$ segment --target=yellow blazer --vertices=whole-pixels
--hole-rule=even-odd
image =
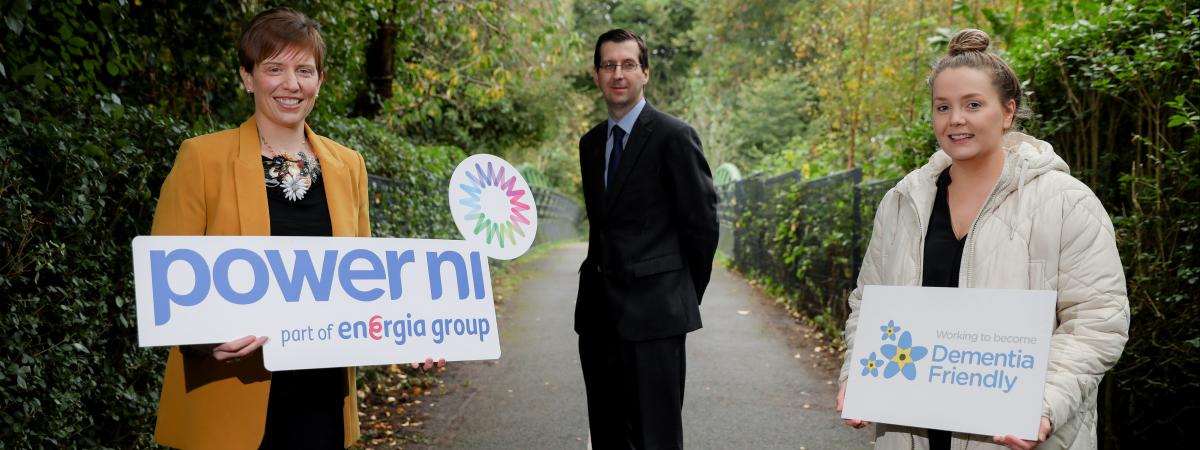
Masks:
[[[221,235],[266,236],[271,234],[266,190],[256,122],[252,117],[239,127],[186,140],[181,146],[173,166],[162,187],[152,227],[152,235]],[[263,437],[271,375],[263,366],[261,351],[236,363],[219,362],[211,358],[186,355],[172,347],[164,376],[154,440],[163,445],[187,449],[255,449]],[[334,237],[369,237],[367,178],[364,160],[360,154],[316,133],[305,124],[306,135],[320,163]],[[360,437],[354,369],[349,368],[344,403],[345,446],[353,444]]]

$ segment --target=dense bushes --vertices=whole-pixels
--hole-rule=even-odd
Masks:
[[[184,125],[140,108],[127,108],[121,117],[75,113],[53,118],[13,101],[12,108],[38,120],[17,122],[0,140],[0,214],[4,214],[0,235],[4,254],[0,269],[0,291],[4,300],[0,320],[0,351],[4,354],[0,377],[0,435],[14,448],[128,446],[145,442],[152,427],[163,359],[160,351],[137,348],[130,243],[133,236],[148,233],[156,197],[148,187],[160,185],[180,141],[189,133]],[[72,108],[60,104],[47,109],[69,112]]]
[[[862,171],[851,171],[803,182],[796,182],[783,176],[750,188],[757,180],[742,181],[743,191],[758,190],[758,199],[744,208],[737,223],[738,255],[735,260],[740,269],[763,281],[770,292],[794,310],[821,323],[825,331],[835,333],[847,314],[845,296],[853,286],[856,237],[855,205],[856,187]],[[756,237],[741,238],[743,234]]]
[[[1038,117],[1030,124],[1031,131],[1051,141],[1079,177],[1095,190],[1112,216],[1128,283],[1132,317],[1129,341],[1122,359],[1105,382],[1101,403],[1102,439],[1107,447],[1151,445],[1155,447],[1181,445],[1190,425],[1200,420],[1194,399],[1200,397],[1200,379],[1192,369],[1200,363],[1200,305],[1193,296],[1200,278],[1200,259],[1198,253],[1200,218],[1200,114],[1200,2],[1118,1],[1101,9],[1099,15],[1045,31],[1034,43],[1013,51],[1020,70],[1028,79]]]
[[[450,215],[446,187],[455,167],[467,155],[456,147],[415,145],[367,119],[337,119],[313,123],[314,130],[363,154],[369,173],[389,180],[372,183],[372,217],[373,235],[378,236],[456,239],[461,237]]]
[[[736,242],[734,260],[737,268],[763,284],[767,291],[790,309],[809,319],[825,334],[831,336],[835,347],[843,345],[842,329],[849,313],[846,298],[854,287],[858,268],[869,237],[875,208],[885,192],[896,180],[861,183],[862,171],[857,169],[803,182],[796,176],[783,175],[769,180],[750,179],[739,181],[736,193],[738,212],[735,233]]]

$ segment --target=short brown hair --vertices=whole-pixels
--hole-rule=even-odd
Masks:
[[[253,72],[253,68],[262,61],[288,48],[310,51],[314,56],[318,74],[323,74],[325,46],[319,31],[319,25],[304,14],[290,8],[283,7],[267,10],[255,16],[243,32],[240,40],[238,56],[241,67],[248,72]]]
[[[964,67],[974,68],[988,74],[1002,103],[1006,105],[1010,99],[1016,104],[1013,127],[1016,128],[1016,119],[1029,117],[1029,111],[1025,103],[1020,81],[1012,67],[996,54],[989,51],[990,39],[987,33],[977,29],[962,29],[955,34],[948,46],[948,52],[935,63],[927,81],[932,94],[933,84],[938,75],[945,69]]]
[[[622,29],[614,29],[603,33],[598,39],[594,51],[594,68],[599,71],[601,55],[600,53],[602,45],[607,42],[619,43],[631,40],[636,41],[639,49],[639,62],[642,69],[648,69],[648,57],[646,45],[641,37],[634,32]]]

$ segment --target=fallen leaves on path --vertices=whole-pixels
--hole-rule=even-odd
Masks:
[[[435,376],[446,369],[425,372],[402,365],[395,365],[363,368],[358,390],[361,437],[353,448],[378,449],[402,449],[417,443],[428,443],[429,438],[421,432],[426,415],[425,409],[436,406],[436,393],[442,389],[442,382]]]

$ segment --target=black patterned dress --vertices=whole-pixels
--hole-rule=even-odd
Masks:
[[[273,372],[264,435],[260,449],[342,449],[344,444],[343,404],[348,388],[348,371],[345,367]],[[319,163],[311,154],[301,152],[300,156],[262,157],[263,162],[272,236],[332,236],[332,228]]]

